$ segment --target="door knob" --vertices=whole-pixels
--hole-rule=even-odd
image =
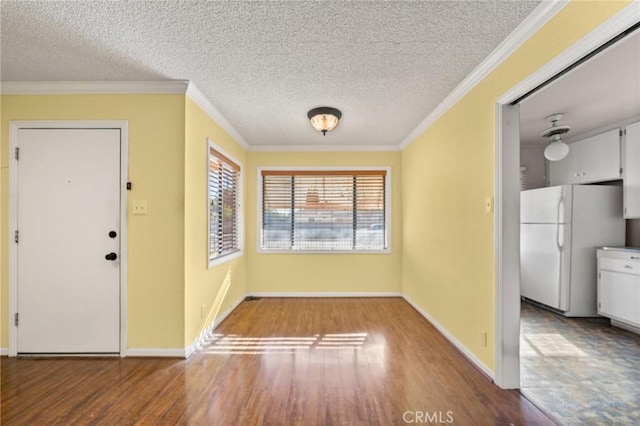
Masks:
[[[116,231],[110,231],[108,234],[109,237],[113,239],[113,237],[114,239],[117,235]]]
[[[106,260],[113,261],[117,259],[117,254],[113,252],[109,253],[105,256],[105,258]]]

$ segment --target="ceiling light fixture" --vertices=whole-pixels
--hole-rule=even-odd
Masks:
[[[316,130],[322,132],[325,136],[327,131],[334,129],[337,125],[342,113],[338,109],[330,107],[318,107],[309,111],[307,115],[311,124]]]
[[[558,125],[558,121],[562,118],[563,114],[559,113],[546,116],[546,119],[552,123],[552,126],[542,131],[540,136],[549,138],[550,142],[544,150],[544,156],[550,161],[558,161],[563,159],[569,154],[569,146],[561,140],[561,135],[562,135],[570,131],[570,126],[566,125]]]

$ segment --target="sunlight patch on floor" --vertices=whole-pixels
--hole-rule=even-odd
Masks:
[[[368,333],[330,333],[330,334],[296,337],[253,337],[249,336],[213,334],[207,338],[201,353],[222,355],[237,354],[247,354],[294,353],[301,350],[330,349],[356,348],[364,346]]]
[[[587,354],[560,334],[556,333],[550,334],[524,334],[521,340],[521,356],[564,356],[587,357]]]

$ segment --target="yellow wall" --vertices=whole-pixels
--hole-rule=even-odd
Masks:
[[[81,95],[11,96],[6,95],[1,98],[2,118],[2,249],[0,258],[2,267],[1,283],[2,311],[0,347],[8,347],[7,295],[8,289],[7,228],[9,120],[127,120],[129,124],[129,179],[133,184],[133,190],[128,193],[128,200],[148,200],[148,216],[128,216],[128,348],[184,348],[184,212],[185,164],[184,137],[185,95]]]
[[[246,208],[247,259],[248,265],[249,292],[401,292],[401,258],[402,254],[401,233],[401,152],[248,152],[248,163],[246,185],[248,189],[248,196],[245,202]],[[257,213],[257,168],[268,166],[391,166],[392,199],[391,224],[391,254],[285,254],[257,253],[258,224]]]
[[[240,162],[243,167],[243,178],[246,177],[246,155],[244,149],[239,145],[223,130],[196,104],[190,98],[186,98],[185,119],[185,212],[184,220],[185,240],[184,262],[185,266],[185,345],[189,345],[210,323],[246,293],[246,256],[239,257],[208,270],[208,236],[207,183],[208,145],[207,138],[211,140]]]
[[[8,124],[10,120],[129,120],[129,179],[134,184],[128,200],[148,200],[149,216],[129,216],[128,325],[128,346],[134,348],[182,348],[191,343],[201,330],[245,292],[404,292],[490,368],[494,368],[494,335],[495,326],[493,216],[485,212],[485,199],[493,196],[495,129],[495,99],[622,8],[627,2],[572,2],[515,53],[402,152],[246,152],[184,95],[89,95],[3,96],[1,100],[2,115],[0,259],[2,268],[0,286],[2,318],[0,347],[7,347],[7,252]],[[392,254],[316,255],[257,254],[257,168],[261,166],[392,166]],[[245,229],[244,256],[211,269],[207,269],[206,214],[206,140],[207,136],[243,163]],[[479,330],[488,331],[488,347],[480,345]]]
[[[428,313],[490,368],[494,370],[494,333],[495,329],[493,215],[485,212],[485,199],[493,196],[495,141],[495,105],[496,99],[623,7],[628,2],[573,2],[568,5],[517,51],[402,152],[403,182],[403,242],[404,246],[402,267],[403,281],[402,291]],[[488,331],[488,347],[480,345],[479,330]]]

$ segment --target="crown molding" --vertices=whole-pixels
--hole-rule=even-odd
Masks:
[[[244,139],[193,83],[186,80],[168,80],[164,81],[12,81],[0,82],[0,95],[53,95],[76,94],[184,94],[193,100],[198,105],[224,130],[245,149],[249,149],[249,145]]]
[[[513,31],[493,50],[491,54],[462,81],[427,117],[399,143],[399,149],[402,150],[406,148],[459,101],[472,89],[495,69],[527,40],[540,29],[554,16],[570,2],[567,0],[559,1],[544,1]]]
[[[165,81],[8,81],[0,82],[0,93],[4,95],[48,95],[71,94],[183,94],[187,91],[188,81],[180,80],[167,80]]]
[[[320,145],[316,146],[310,145],[251,145],[248,150],[254,152],[333,152],[337,151],[342,152],[373,152],[378,151],[382,152],[397,151],[401,149],[396,145]]]
[[[242,136],[237,131],[218,110],[195,85],[194,83],[190,82],[186,91],[186,95],[205,111],[209,117],[213,120],[226,132],[240,145],[246,150],[249,150],[250,146]]]

